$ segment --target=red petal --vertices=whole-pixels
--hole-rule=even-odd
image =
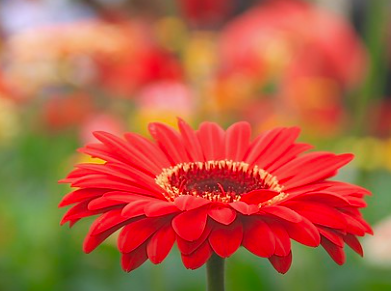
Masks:
[[[242,161],[245,154],[248,148],[250,143],[251,131],[251,126],[246,122],[238,122],[235,123],[227,129],[225,137],[225,151],[226,159],[236,161]]]
[[[101,189],[87,188],[89,189],[78,189],[65,195],[62,200],[58,206],[61,207],[80,202],[83,200],[100,196],[101,196],[108,191],[107,190]]]
[[[361,214],[355,217],[355,219],[362,225],[363,225],[364,228],[366,233],[373,235],[374,234],[372,229],[370,225],[365,221],[361,215]]]
[[[150,190],[143,189],[136,186],[129,186],[133,188],[131,191],[112,191],[106,192],[103,196],[111,200],[126,202],[131,202],[136,200],[145,199],[157,200],[161,201],[155,196],[157,195],[152,194]]]
[[[156,232],[151,238],[148,243],[147,247],[147,251],[148,257],[152,263],[157,264],[161,263],[166,257],[170,251],[175,241],[176,236],[171,226],[172,225],[167,225]]]
[[[206,160],[220,160],[225,158],[224,145],[224,135],[225,135],[224,131],[220,126],[215,123],[207,122],[203,122],[200,126],[198,131],[196,133],[204,154]]]
[[[174,213],[180,211],[177,206],[170,202],[155,202],[149,204],[145,206],[144,211],[146,216],[151,217],[162,216]]]
[[[108,147],[112,151],[120,156],[126,163],[130,164],[135,165],[139,168],[143,168],[146,171],[150,172],[155,175],[162,170],[148,159],[134,151],[130,145],[124,140],[114,135],[104,132],[99,131],[93,133],[95,137]]]
[[[198,161],[202,162],[205,161],[201,146],[199,141],[193,129],[185,122],[181,119],[178,119],[178,126],[183,138],[184,144],[187,151],[192,159],[192,161]]]
[[[212,202],[211,201],[206,199],[189,195],[184,195],[176,198],[174,202],[177,207],[182,211],[195,209],[208,204]]]
[[[283,128],[279,133],[273,140],[273,146],[268,146],[262,153],[254,163],[258,165],[260,168],[267,169],[271,165],[273,165],[275,161],[279,161],[281,156],[285,155],[286,150],[290,148],[299,135],[301,129],[297,127],[292,127],[290,128]]]
[[[84,252],[89,253],[97,247],[108,237],[120,228],[134,220],[125,219],[120,216],[120,210],[113,210],[102,215],[97,219],[95,221],[91,226],[89,231],[84,240],[83,247]]]
[[[96,235],[91,235],[87,234],[87,236],[85,238],[83,245],[83,251],[88,254],[89,253],[93,251],[96,248],[107,238],[122,226],[123,225],[118,225],[118,227],[112,228],[104,232],[102,232]]]
[[[360,195],[360,197],[367,195],[371,195],[371,192],[368,190],[359,186],[344,182],[338,181],[324,181],[323,183],[329,184],[328,185],[329,189],[339,194],[344,196],[347,195],[351,195],[355,194]]]
[[[347,199],[340,195],[332,192],[327,192],[327,190],[325,190],[321,192],[306,192],[302,194],[296,196],[290,200],[288,201],[300,201],[317,202],[323,204],[324,204],[335,207],[350,207],[351,205]]]
[[[209,242],[211,246],[215,253],[221,257],[225,258],[231,256],[240,246],[242,241],[243,235],[243,227],[241,222],[237,221],[228,226],[216,226],[212,231],[209,237]]]
[[[182,254],[182,261],[185,267],[189,269],[196,269],[200,267],[206,263],[213,253],[208,241],[205,241],[198,249],[189,255],[186,255]]]
[[[98,158],[105,161],[109,161],[117,163],[126,163],[126,160],[112,152],[103,144],[89,144],[83,148],[79,149],[78,152],[88,155],[94,158]]]
[[[97,218],[91,226],[91,230],[92,230],[91,234],[96,235],[100,233],[108,230],[111,228],[115,227],[120,224],[122,224],[127,221],[131,221],[129,218],[121,216],[121,209],[115,209],[117,210],[112,210],[103,214]]]
[[[318,226],[318,231],[319,229],[320,234],[329,240],[336,245],[340,247],[344,247],[344,245],[343,234],[337,233],[331,229],[330,229],[326,227]]]
[[[122,254],[122,267],[124,271],[129,272],[137,268],[143,264],[147,259],[147,255],[145,243],[139,247],[133,251],[129,253]]]
[[[110,200],[104,197],[100,197],[91,201],[88,205],[88,209],[92,211],[97,210],[103,209],[109,207],[115,206],[124,205],[125,203],[117,201]]]
[[[344,237],[344,240],[349,247],[351,248],[357,253],[361,256],[363,256],[363,250],[361,245],[359,241],[354,235],[349,234]]]
[[[275,191],[263,189],[259,190],[254,190],[250,192],[246,193],[242,195],[240,201],[249,204],[257,204],[257,205],[267,201],[280,194],[280,193]]]
[[[237,211],[245,215],[250,215],[258,212],[259,211],[259,207],[256,205],[249,205],[246,203],[239,201],[235,202],[229,203],[230,206]]]
[[[275,269],[280,273],[285,274],[289,269],[291,265],[292,261],[292,253],[290,252],[287,256],[283,257],[275,255],[269,258],[269,260]]]
[[[222,224],[227,225],[231,224],[235,219],[236,217],[236,211],[224,205],[214,205],[209,209],[208,214],[209,216],[216,221]]]
[[[66,178],[59,181],[59,183],[71,183],[75,180],[79,178],[83,177],[86,175],[92,174],[91,173],[91,172],[87,170],[78,168],[76,168],[68,174]]]
[[[282,225],[275,221],[271,221],[267,223],[270,229],[271,229],[274,234],[275,242],[275,255],[280,256],[287,256],[291,251],[291,245],[290,238],[288,233]]]
[[[104,175],[89,175],[78,179],[72,182],[71,187],[94,188],[100,188],[107,189],[111,191],[115,190],[120,191],[128,192],[132,193],[138,185],[129,181],[124,181],[118,180],[113,177],[109,177]]]
[[[280,168],[276,172],[272,173],[279,178],[280,183],[284,184],[286,191],[292,188],[318,181],[335,175],[336,171],[353,159],[353,155],[349,154],[336,155],[322,152],[314,152],[295,159]]]
[[[342,214],[347,222],[347,231],[350,233],[355,234],[353,235],[364,236],[366,232],[366,231],[365,227],[354,217],[353,217],[350,215],[343,213]]]
[[[266,149],[270,147],[270,148],[274,148],[271,145],[273,141],[280,132],[283,131],[283,128],[275,128],[275,129],[268,131],[264,132],[263,134],[253,141],[251,145],[249,147],[248,151],[245,156],[244,161],[245,162],[251,165],[255,164],[255,163]]]
[[[202,234],[205,228],[207,220],[207,208],[203,207],[204,208],[199,208],[192,210],[183,212],[174,218],[172,222],[172,225],[176,233],[182,238],[188,241],[194,241],[198,239]]]
[[[321,225],[328,227],[340,229],[346,229],[347,223],[343,215],[337,210],[331,207],[318,203],[293,202],[290,202],[285,204],[294,210],[301,215],[305,217],[313,223]]]
[[[362,198],[354,197],[348,197],[347,195],[346,199],[350,205],[358,208],[363,208],[367,206],[367,204]]]
[[[103,197],[109,200],[122,202],[127,203],[143,200],[144,201],[159,202],[163,201],[157,198],[134,193],[119,191],[111,191],[104,194]]]
[[[209,222],[206,226],[204,231],[200,238],[192,242],[187,241],[182,239],[181,237],[177,236],[177,244],[179,249],[182,254],[187,255],[191,254],[192,253],[197,249],[206,241],[209,236],[211,232],[212,228],[210,223]]]
[[[301,215],[300,215],[296,212],[286,207],[282,206],[269,206],[265,207],[262,207],[260,210],[264,212],[280,218],[288,221],[294,223],[298,223],[303,220]]]
[[[116,173],[113,177],[119,177],[124,180],[129,181],[133,184],[133,183],[139,186],[139,188],[143,188],[149,191],[149,196],[162,197],[162,188],[155,183],[155,175],[151,176],[133,167],[129,167],[129,166],[117,163],[116,164],[110,163],[106,163],[105,166]]]
[[[137,200],[139,201],[134,201],[129,203],[124,207],[123,207],[121,215],[129,218],[145,215],[145,211],[144,210],[146,206],[152,203],[154,203],[149,200]]]
[[[144,173],[131,166],[117,163],[112,163],[108,162],[104,164],[92,164],[86,163],[77,165],[78,168],[86,170],[88,172],[84,176],[88,174],[102,174],[116,178],[119,178],[126,181],[132,181],[137,180],[142,185],[151,185],[154,181],[154,176]]]
[[[124,136],[127,141],[146,157],[147,157],[160,168],[166,168],[170,166],[171,164],[170,163],[164,154],[157,145],[152,142],[144,137],[134,133],[126,133]]]
[[[118,240],[118,247],[121,253],[128,253],[134,250],[142,244],[158,230],[165,223],[166,219],[156,218],[144,218],[132,223],[125,226],[119,235]]]
[[[306,185],[303,185],[299,187],[289,190],[289,197],[292,197],[290,198],[303,194],[313,192],[317,192],[322,191],[329,188],[330,186],[329,182],[335,182],[333,181],[319,181],[314,183]]]
[[[269,227],[265,222],[259,219],[255,218],[247,218],[244,223],[244,233],[242,245],[251,252],[258,256],[263,257],[268,257],[272,256],[275,250],[275,241],[274,234]]]
[[[88,209],[88,204],[90,203],[91,199],[84,201],[77,204],[68,210],[64,216],[60,223],[60,225],[62,225],[69,221],[72,222],[72,221],[76,221],[82,218],[102,213],[117,208],[115,207],[109,207],[104,209],[96,210],[92,211]]]
[[[272,174],[278,169],[289,162],[294,159],[300,154],[308,150],[313,148],[313,146],[308,144],[302,143],[296,143],[298,144],[293,144],[276,160],[275,161],[264,168],[267,171]]]
[[[190,162],[190,160],[183,145],[183,142],[179,134],[170,127],[165,125],[161,123],[149,123],[149,129],[151,136],[155,139],[159,146],[166,155],[167,159],[171,161],[172,165],[185,162]]]
[[[340,247],[334,244],[327,239],[323,237],[321,241],[321,244],[323,247],[334,261],[338,264],[341,265],[345,263],[346,257],[342,247]]]
[[[304,218],[301,222],[297,223],[293,223],[281,221],[281,224],[284,226],[288,233],[291,238],[305,245],[313,247],[317,247],[320,243],[320,235],[318,230],[308,219]]]

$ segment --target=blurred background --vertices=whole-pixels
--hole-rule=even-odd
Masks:
[[[34,290],[79,291],[129,290],[142,291],[193,291],[205,289],[205,269],[192,271],[184,269],[177,249],[158,267],[148,262],[129,275],[120,269],[120,258],[113,238],[89,255],[82,253],[82,241],[92,219],[79,222],[73,229],[58,226],[65,209],[56,208],[61,198],[70,189],[56,182],[71,170],[74,163],[86,161],[74,150],[93,139],[90,131],[103,130],[118,134],[132,130],[146,135],[147,122],[160,121],[174,125],[178,115],[195,126],[204,120],[216,121],[225,126],[239,120],[248,120],[256,133],[278,125],[299,125],[304,130],[300,140],[316,144],[317,149],[338,152],[352,152],[357,155],[355,161],[340,172],[338,178],[369,188],[374,195],[368,198],[364,216],[374,226],[375,236],[363,239],[365,254],[363,259],[347,249],[347,264],[341,267],[336,265],[323,250],[293,245],[293,266],[285,276],[274,271],[267,261],[241,250],[227,260],[227,290],[280,290],[361,291],[391,290],[391,2],[387,0],[321,0],[315,1],[277,0],[273,1],[245,0],[0,0],[0,291]]]

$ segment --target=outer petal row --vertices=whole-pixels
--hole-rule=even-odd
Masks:
[[[291,249],[290,238],[303,244],[314,247],[321,244],[337,263],[342,264],[344,260],[343,246],[345,242],[357,252],[362,255],[362,249],[354,234],[315,224],[303,216],[285,207],[264,207],[263,212],[255,215],[245,215],[236,212],[233,219],[233,208],[225,208],[217,205],[206,205],[190,210],[180,211],[178,207],[173,211],[152,217],[146,216],[145,212],[136,217],[130,218],[123,209],[112,209],[98,217],[91,227],[84,244],[84,250],[89,253],[111,234],[122,228],[118,241],[119,250],[123,253],[123,266],[125,270],[130,271],[136,268],[148,259],[155,264],[161,263],[167,255],[176,241],[182,254],[182,259],[185,266],[192,269],[202,266],[209,258],[213,252],[224,258],[231,256],[241,245],[257,256],[268,258],[277,271],[283,273],[288,270],[291,262]],[[231,217],[232,221],[228,223],[227,217]],[[119,198],[113,194],[114,199]],[[172,206],[172,203],[165,203]],[[285,210],[287,214],[282,214]],[[222,220],[223,224],[217,220]]]

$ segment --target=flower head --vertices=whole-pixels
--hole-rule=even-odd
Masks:
[[[201,124],[198,130],[194,130],[183,121],[178,121],[179,132],[161,123],[151,123],[149,129],[154,141],[133,133],[126,133],[123,139],[104,132],[96,132],[95,136],[101,143],[90,144],[80,150],[84,153],[105,160],[105,164],[80,164],[62,181],[78,188],[63,198],[60,206],[75,204],[65,215],[62,222],[73,224],[84,217],[99,215],[92,225],[84,243],[84,251],[89,253],[113,233],[120,229],[117,246],[122,254],[122,266],[127,272],[135,269],[148,259],[155,264],[162,263],[176,241],[186,268],[195,269],[203,265],[214,252],[222,258],[230,257],[241,245],[257,256],[268,258],[277,271],[285,273],[291,265],[291,239],[312,247],[322,246],[339,265],[346,261],[343,249],[345,243],[362,256],[362,249],[357,237],[372,232],[358,210],[366,205],[362,197],[370,192],[352,184],[329,180],[343,166],[354,157],[350,154],[337,155],[325,152],[302,153],[312,147],[307,144],[294,142],[300,133],[298,128],[276,128],[265,132],[251,141],[251,126],[245,122],[235,123],[225,131],[215,123],[206,122]]]

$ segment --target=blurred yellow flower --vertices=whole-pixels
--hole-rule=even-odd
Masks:
[[[159,19],[155,25],[156,36],[162,47],[168,50],[177,52],[181,51],[186,44],[188,40],[189,35],[186,26],[183,21],[179,18],[175,17],[164,17]]]
[[[183,64],[188,77],[192,83],[198,84],[212,77],[216,73],[217,63],[218,61],[216,47],[216,40],[217,36],[215,32],[209,31],[194,31],[184,49],[183,56]]]
[[[0,145],[6,145],[18,134],[19,130],[19,119],[17,109],[15,104],[11,101],[2,96],[0,91]]]
[[[370,136],[358,138],[359,137],[353,137],[345,138],[339,141],[337,147],[343,150],[349,149],[356,156],[353,163],[356,167],[363,170],[370,171],[381,169],[391,171],[391,138],[385,139],[380,139]]]

